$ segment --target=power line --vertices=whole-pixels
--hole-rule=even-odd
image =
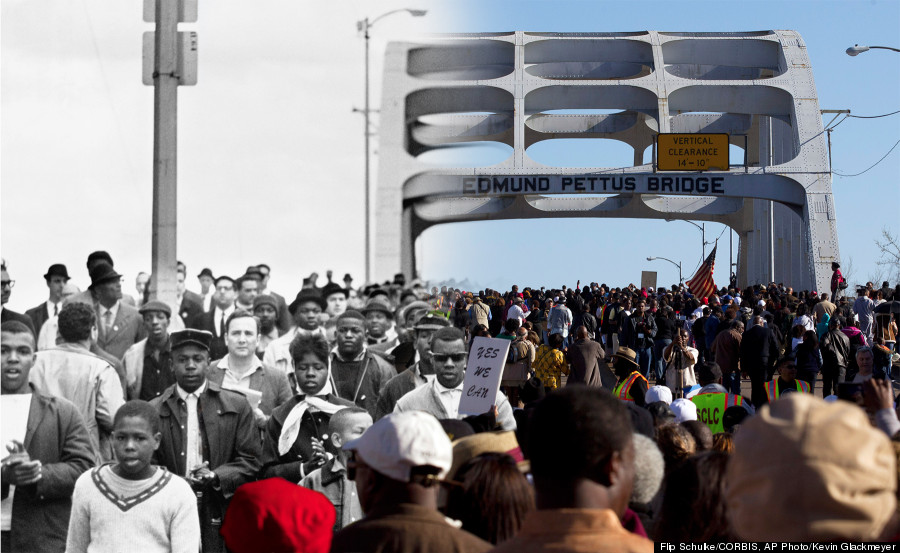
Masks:
[[[863,116],[848,114],[847,117],[859,118],[864,119],[871,119],[885,117],[893,115],[900,113],[900,110],[889,113],[880,115],[872,116]]]
[[[842,177],[854,177],[859,176],[867,172],[879,164],[900,144],[900,140],[898,140],[886,154],[874,164],[860,173],[852,174],[845,174],[834,171],[831,171],[835,174]]]
[[[845,121],[846,121],[849,116],[845,116],[845,117],[832,126],[829,127],[824,130],[829,131],[834,129],[838,126]],[[832,123],[834,120],[833,118]]]

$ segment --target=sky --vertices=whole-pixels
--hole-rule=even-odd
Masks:
[[[850,109],[853,115],[878,115],[900,110],[900,53],[876,49],[854,57],[845,54],[846,47],[859,44],[900,47],[900,1],[805,1],[775,2],[752,0],[743,2],[626,2],[460,1],[456,18],[447,31],[474,32],[523,30],[548,32],[699,31],[720,32],[783,29],[798,30],[807,46],[821,109]],[[472,283],[506,290],[513,284],[541,283],[551,287],[596,281],[615,285],[640,284],[641,270],[657,271],[660,285],[678,282],[678,267],[665,261],[649,261],[645,258],[663,256],[681,263],[687,280],[702,260],[701,232],[687,222],[615,219],[548,219],[520,221],[495,221],[442,225],[426,230],[418,244],[419,261],[427,277],[458,274],[463,266]],[[865,281],[879,275],[878,250],[874,243],[883,227],[900,235],[900,146],[885,160],[859,178],[834,177],[833,186],[843,270],[852,267],[851,282]],[[832,132],[833,170],[847,174],[859,173],[878,161],[900,138],[900,114],[878,119],[848,119]],[[531,147],[527,153],[535,159],[564,158],[573,166],[620,166],[622,158],[629,160],[630,148],[611,141],[571,140],[555,146],[551,140]],[[726,283],[730,233],[719,223],[706,223],[706,241],[720,237],[716,263],[716,283]],[[504,253],[479,257],[476,265],[467,249],[428,248],[454,239],[471,244],[485,238],[491,245],[507,244]],[[496,151],[483,156],[495,163],[511,152]],[[737,256],[736,234],[733,255]]]
[[[273,266],[271,288],[291,296],[310,272],[352,273],[360,281],[363,273],[363,119],[352,110],[363,105],[363,42],[355,22],[403,7],[429,9],[425,18],[399,13],[379,21],[372,31],[372,107],[380,105],[380,58],[386,43],[419,33],[513,31],[743,31],[787,29],[799,30],[808,48],[821,109],[850,109],[854,115],[878,115],[900,110],[900,54],[879,49],[851,58],[843,51],[854,43],[900,47],[900,1],[693,2],[353,1],[334,3],[275,0],[250,5],[232,0],[200,1],[199,22],[181,26],[199,33],[198,85],[178,88],[178,257],[189,266],[189,287],[197,288],[195,276],[203,266],[236,277],[247,265],[265,262]],[[51,263],[66,263],[75,283],[87,287],[86,255],[97,248],[110,251],[130,291],[135,273],[150,268],[153,113],[153,89],[141,83],[141,34],[153,28],[142,20],[139,0],[4,0],[0,6],[0,251],[17,283],[8,306],[21,312],[46,298],[42,275]],[[513,283],[555,286],[596,280],[620,285],[639,281],[641,270],[658,270],[660,284],[677,282],[677,267],[647,256],[665,256],[683,263],[685,273],[692,272],[702,257],[699,231],[687,222],[575,219],[484,222],[442,225],[426,230],[417,243],[420,275],[428,280],[466,279],[478,287],[507,288]],[[876,239],[882,227],[900,235],[900,152],[899,148],[859,178],[835,177],[833,184],[842,260],[863,281],[878,273]],[[834,170],[853,175],[875,164],[900,138],[900,115],[875,119],[848,119],[831,133]],[[721,235],[716,275],[725,275],[729,234],[722,225],[706,223],[707,241]],[[622,154],[612,150],[575,150],[564,159],[576,165]],[[529,155],[563,155],[557,150],[531,151]],[[372,175],[378,175],[376,133]]]

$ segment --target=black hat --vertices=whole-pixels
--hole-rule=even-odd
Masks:
[[[369,299],[362,310],[363,315],[366,315],[370,312],[381,312],[391,319],[394,317],[394,313],[387,301],[386,297],[382,298],[379,298],[373,295]]]
[[[257,266],[250,265],[246,270],[244,276],[245,277],[248,275],[257,275],[261,279],[265,276],[260,268]]]
[[[375,297],[379,295],[383,295],[386,299],[389,295],[387,290],[381,287],[376,286],[369,290],[366,296],[370,299]]]
[[[343,278],[344,281],[350,280],[351,281],[353,280],[352,276],[348,273],[346,273]]]
[[[91,283],[88,289],[92,289],[98,285],[107,282],[120,279],[122,275],[118,274],[111,265],[102,262],[92,267],[94,268],[90,271]]]
[[[165,303],[161,301],[155,300],[151,300],[142,305],[139,309],[139,313],[143,314],[149,312],[161,312],[165,314],[168,318],[171,318],[171,308]]]
[[[188,345],[194,345],[202,348],[208,351],[213,337],[212,333],[207,331],[194,329],[186,329],[170,333],[171,345],[171,350],[175,350]]]
[[[293,302],[289,306],[289,311],[292,315],[300,305],[302,303],[311,301],[316,303],[324,311],[326,307],[326,303],[323,297],[317,290],[311,289],[302,289],[297,295]]]
[[[67,272],[67,267],[63,264],[54,264],[49,267],[47,272],[44,276],[45,280],[49,280],[52,276],[60,276],[64,278],[68,281],[70,278]]]
[[[333,282],[330,282],[322,288],[322,297],[326,299],[330,296],[334,294],[339,293],[343,294],[345,298],[349,298],[349,294],[348,290]]]
[[[99,261],[103,261],[107,262],[110,266],[114,265],[113,261],[109,253],[105,251],[99,250],[101,251],[95,251],[90,254],[87,259],[87,266],[90,267],[94,262]]]
[[[197,276],[198,279],[205,276],[211,278],[215,278],[210,268],[203,268],[199,274]]]

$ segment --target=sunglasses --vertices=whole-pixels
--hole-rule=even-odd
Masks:
[[[433,353],[432,357],[435,362],[441,363],[445,363],[448,359],[452,359],[453,362],[461,362],[466,360],[467,355],[466,353],[444,354],[437,354]]]

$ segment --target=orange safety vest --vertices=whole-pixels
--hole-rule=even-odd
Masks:
[[[777,377],[770,381],[765,383],[765,389],[769,404],[773,402],[779,398],[781,394],[778,385],[778,379]],[[795,380],[799,387],[799,391],[802,393],[811,393],[810,388],[808,383],[802,380]]]
[[[634,383],[638,378],[642,379],[647,384],[647,380],[637,371],[631,373],[628,377],[617,385],[614,395],[621,400],[632,402],[634,401],[630,394],[630,390]]]

